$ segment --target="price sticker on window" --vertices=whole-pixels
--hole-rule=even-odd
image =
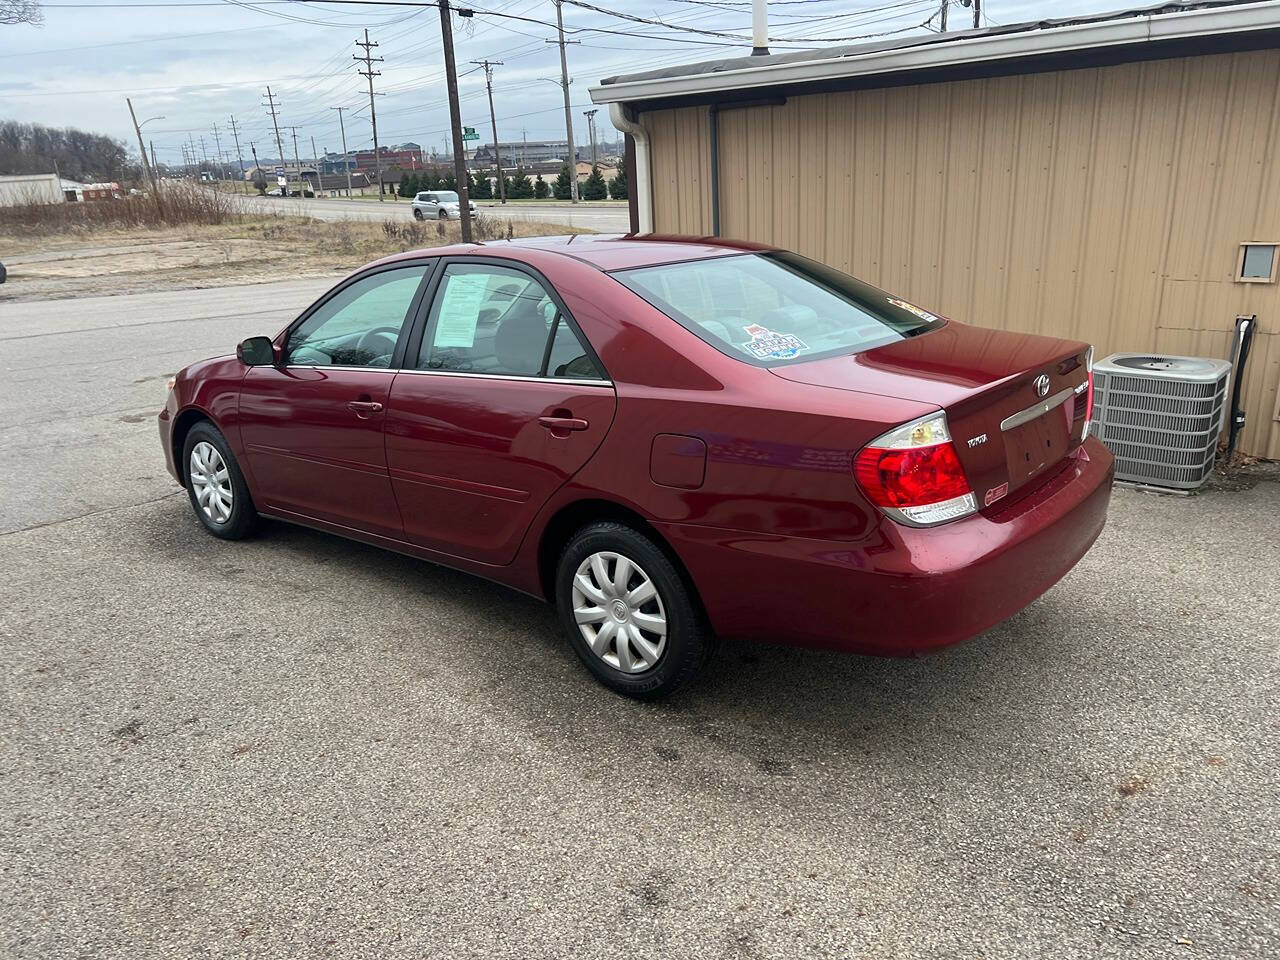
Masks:
[[[474,348],[480,307],[485,295],[490,277],[486,274],[456,274],[447,276],[436,323],[434,347]]]

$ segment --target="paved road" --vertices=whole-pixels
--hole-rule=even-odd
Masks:
[[[477,208],[481,215],[510,219],[559,224],[584,228],[600,232],[625,232],[629,230],[629,216],[626,207],[559,204],[538,205],[512,204],[505,207],[478,201]],[[376,202],[336,199],[294,199],[259,197],[246,197],[243,202],[251,209],[267,208],[288,213],[297,213],[323,220],[358,219],[380,221],[390,218],[410,218],[413,214],[408,200]]]
[[[900,662],[726,643],[700,681],[673,702],[647,707],[608,695],[585,677],[543,605],[447,570],[280,524],[252,542],[231,545],[205,536],[162,469],[154,423],[167,375],[188,359],[226,350],[242,336],[275,330],[324,284],[318,281],[0,307],[0,883],[0,955],[7,958],[294,957],[803,957],[860,958],[1275,957],[1280,950],[1280,747],[1277,736],[1280,482],[1168,500],[1119,490],[1105,537],[1066,580],[1028,610],[974,642],[932,658]]]

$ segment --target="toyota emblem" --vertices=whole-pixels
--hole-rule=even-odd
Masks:
[[[1048,393],[1050,385],[1050,380],[1048,375],[1042,374],[1035,379],[1034,386],[1038,397],[1044,398]]]

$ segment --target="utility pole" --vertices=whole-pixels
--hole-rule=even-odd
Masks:
[[[203,166],[210,166],[206,148],[205,139],[202,134],[200,138],[200,147]]]
[[[495,113],[492,92],[492,66],[502,66],[503,62],[492,62],[487,60],[471,62],[483,66],[485,71],[491,117],[491,125],[494,142],[494,153],[501,204],[506,204],[505,185],[505,178],[501,163]]]
[[[353,55],[353,60],[365,62],[365,70],[359,71],[360,75],[365,76],[368,81],[375,164],[378,188],[378,198],[381,203],[384,199],[376,121],[375,97],[373,78],[380,75],[380,71],[373,70],[373,62],[384,62],[384,57],[371,57],[371,49],[379,45],[375,42],[370,41],[367,27],[364,32],[365,41],[355,40],[356,45],[364,48],[364,56]],[[446,8],[442,7],[442,17],[445,13]]]
[[[973,26],[975,29],[980,27],[981,9],[981,0],[973,0]]]
[[[352,189],[350,163],[345,136],[345,130],[343,122],[343,111],[346,107],[330,107],[338,111],[343,153],[343,162],[347,183],[347,196],[350,197]]]
[[[571,200],[574,204],[579,203],[579,194],[576,167],[576,153],[574,144],[569,89],[570,81],[567,70],[567,62],[565,49],[566,43],[576,43],[580,41],[565,41],[561,0],[554,0],[556,9],[558,40],[545,42],[558,44],[560,52],[563,98],[566,127],[568,160],[568,165],[570,170]]]
[[[283,170],[285,166],[282,143],[279,131],[277,116],[277,105],[275,102],[269,86],[266,89],[267,101],[266,105],[273,121],[273,127],[278,151],[280,168]],[[287,197],[287,173],[286,175],[285,193]],[[255,154],[255,165],[256,163],[256,152]]]
[[[590,139],[592,164],[593,168],[597,165],[597,153],[594,117],[598,111],[596,109],[584,111],[584,115],[587,119]]]
[[[230,117],[230,126],[236,146],[237,160],[238,164],[237,173],[237,181],[243,181],[243,161],[242,154],[238,138],[238,133],[235,119],[232,114]]]
[[[219,173],[219,180],[225,179],[225,174],[222,150],[220,143],[220,138],[217,124],[215,121],[212,125],[212,132],[215,142],[217,164]]]
[[[464,150],[451,22],[449,0],[440,0],[439,4],[448,96],[450,111],[455,168],[456,189],[459,197],[459,218],[461,238],[464,243],[472,243],[472,225],[469,207],[470,203]]]
[[[322,176],[321,169],[321,164],[317,154],[314,136],[310,137],[313,155],[313,164],[316,169],[316,178],[317,178],[315,190],[317,197],[320,195],[321,180]]]
[[[265,180],[262,175],[260,165],[256,151],[256,142],[250,141],[251,152],[253,157],[255,174],[254,180],[256,181],[260,179]]]
[[[297,169],[299,181],[299,196],[302,197],[305,193],[305,181],[302,175],[302,171],[298,153],[297,138],[297,126],[289,127],[292,132],[293,143],[295,154],[295,164]]]
[[[156,161],[156,153],[153,141],[148,141],[150,146],[151,162],[152,169],[154,176],[158,178],[159,174],[158,165]]]
[[[948,17],[948,10],[951,0],[941,0],[940,17],[940,31],[944,33],[947,29]]]
[[[163,212],[157,182],[154,172],[154,163],[148,163],[147,150],[143,143],[140,128],[130,98],[126,99],[138,139],[143,167],[152,189],[159,210]]]

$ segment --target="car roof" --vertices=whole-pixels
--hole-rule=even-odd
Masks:
[[[712,237],[661,235],[597,234],[576,235],[531,237],[412,251],[385,259],[392,260],[441,255],[460,256],[506,255],[520,260],[522,251],[540,251],[567,256],[606,271],[636,268],[661,264],[723,256],[743,252],[776,250],[770,245]]]

